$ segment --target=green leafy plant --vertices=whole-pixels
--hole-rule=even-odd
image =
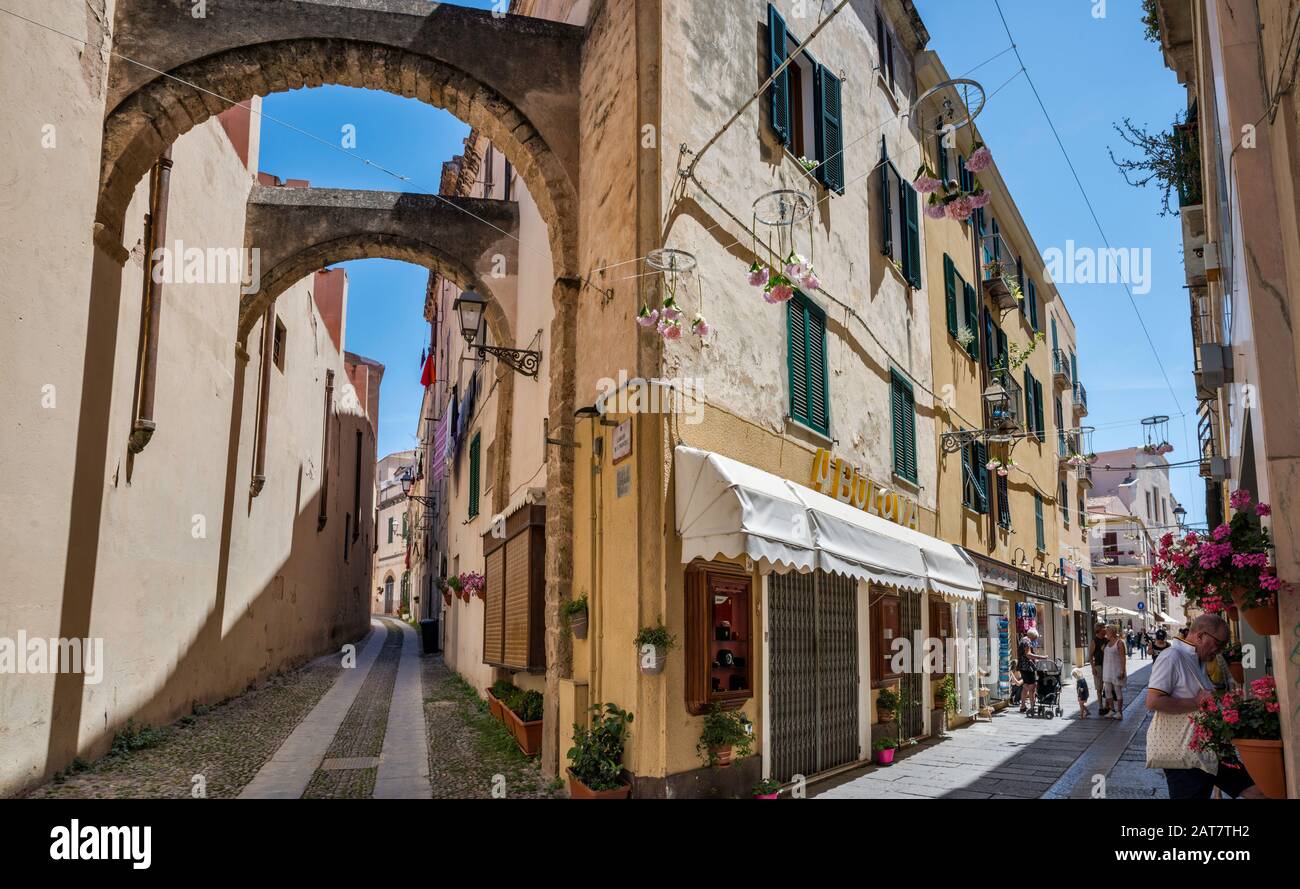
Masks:
[[[1189,119],[1187,112],[1178,112],[1170,129],[1152,132],[1134,124],[1130,118],[1124,118],[1122,125],[1114,124],[1114,128],[1124,141],[1141,152],[1142,158],[1135,160],[1122,160],[1115,157],[1113,150],[1107,148],[1111,159],[1130,186],[1144,187],[1153,181],[1162,193],[1161,217],[1179,212],[1170,204],[1181,188],[1187,196],[1199,195],[1201,184],[1199,145],[1197,139],[1187,138],[1185,129]]]
[[[515,697],[510,706],[512,711],[524,722],[534,722],[542,719],[544,698],[541,692],[534,690],[522,691]]]
[[[588,600],[585,592],[582,596],[569,600],[562,605],[561,612],[563,617],[567,619],[572,616],[578,615],[584,613],[588,610]]]
[[[896,740],[889,738],[882,738],[873,742],[872,747],[873,751],[880,751],[894,749],[899,746]]]
[[[880,690],[878,694],[876,705],[879,710],[885,710],[897,712],[899,705],[899,694],[892,688],[887,687]]]
[[[752,750],[753,740],[750,721],[739,711],[724,711],[715,703],[704,717],[704,724],[697,750],[705,757],[710,765],[716,764],[717,756],[716,751],[720,748],[730,747],[738,758],[748,756]]]
[[[508,679],[501,679],[493,683],[489,690],[493,697],[500,701],[504,702],[518,690],[514,684]]]
[[[567,754],[573,776],[588,788],[597,791],[614,789],[622,784],[620,777],[625,746],[630,735],[629,727],[634,715],[612,704],[598,704],[590,708],[590,728],[574,723],[574,744]]]
[[[752,791],[753,796],[767,795],[779,792],[782,785],[780,781],[772,778],[765,778],[756,783]]]
[[[654,627],[644,627],[640,629],[634,640],[635,647],[640,650],[647,646],[652,646],[658,650],[665,651],[672,649],[676,644],[676,637],[670,633],[662,623]]]
[[[109,756],[122,756],[138,750],[150,748],[161,742],[166,737],[166,730],[147,725],[137,726],[134,721],[129,719],[124,727],[115,735],[111,744]]]
[[[943,703],[945,711],[949,713],[956,713],[958,700],[955,684],[955,677],[951,674],[947,674],[939,685],[939,690],[938,697]]]
[[[1142,0],[1142,22],[1144,29],[1144,36],[1149,42],[1160,43],[1160,28],[1157,10],[1157,0]]]

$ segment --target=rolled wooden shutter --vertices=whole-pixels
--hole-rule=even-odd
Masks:
[[[531,562],[529,549],[531,534],[523,533],[509,540],[502,549],[505,554],[505,589],[504,654],[503,661],[507,666],[523,669],[528,668],[529,640],[529,570]]]
[[[501,547],[485,556],[485,597],[483,641],[483,662],[491,664],[501,663],[503,659],[503,626],[502,622],[505,594],[505,579],[504,570],[505,548]]]
[[[786,69],[773,82],[770,88],[771,120],[773,128],[783,144],[789,145],[791,137],[789,102],[789,73]],[[769,59],[768,77],[787,59],[786,49],[787,37],[786,22],[770,3],[768,9],[768,22]]]

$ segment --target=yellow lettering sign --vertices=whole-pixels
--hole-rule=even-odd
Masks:
[[[913,498],[901,493],[883,490],[870,479],[862,475],[845,460],[833,457],[828,449],[820,449],[813,455],[809,487],[821,493],[914,530],[919,529],[919,506]]]

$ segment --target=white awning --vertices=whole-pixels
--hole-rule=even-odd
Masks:
[[[983,596],[977,566],[959,548],[722,455],[678,445],[676,449],[676,525],[682,540],[682,563],[698,558],[749,556],[763,572],[793,570],[803,573],[818,569],[909,589],[933,590],[949,597],[979,602]]]
[[[1116,614],[1126,615],[1132,617],[1141,617],[1142,615],[1135,611],[1118,606],[1094,603],[1093,608],[1094,612],[1100,612],[1104,614]]]

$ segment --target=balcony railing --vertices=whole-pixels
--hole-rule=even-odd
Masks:
[[[1176,184],[1180,208],[1203,204],[1199,136],[1199,126],[1194,109],[1189,114],[1188,122],[1182,124],[1176,124],[1173,128],[1173,138],[1177,171]]]
[[[1075,382],[1073,386],[1073,402],[1076,413],[1080,416],[1086,416],[1088,412],[1087,403],[1087,395],[1086,390],[1082,383]]]
[[[1054,382],[1057,387],[1061,389],[1069,388],[1072,384],[1072,368],[1069,356],[1064,350],[1058,348],[1051,351]]]
[[[983,290],[1003,309],[1015,308],[1019,302],[1018,294],[1022,293],[1023,283],[1020,277],[1020,268],[1017,256],[1003,236],[999,233],[990,232],[983,237],[981,248],[981,274]]]
[[[984,392],[987,424],[989,428],[1007,432],[1019,428],[1022,422],[1022,406],[1021,387],[1016,381],[1013,374],[1005,369],[993,372],[991,385]]]

